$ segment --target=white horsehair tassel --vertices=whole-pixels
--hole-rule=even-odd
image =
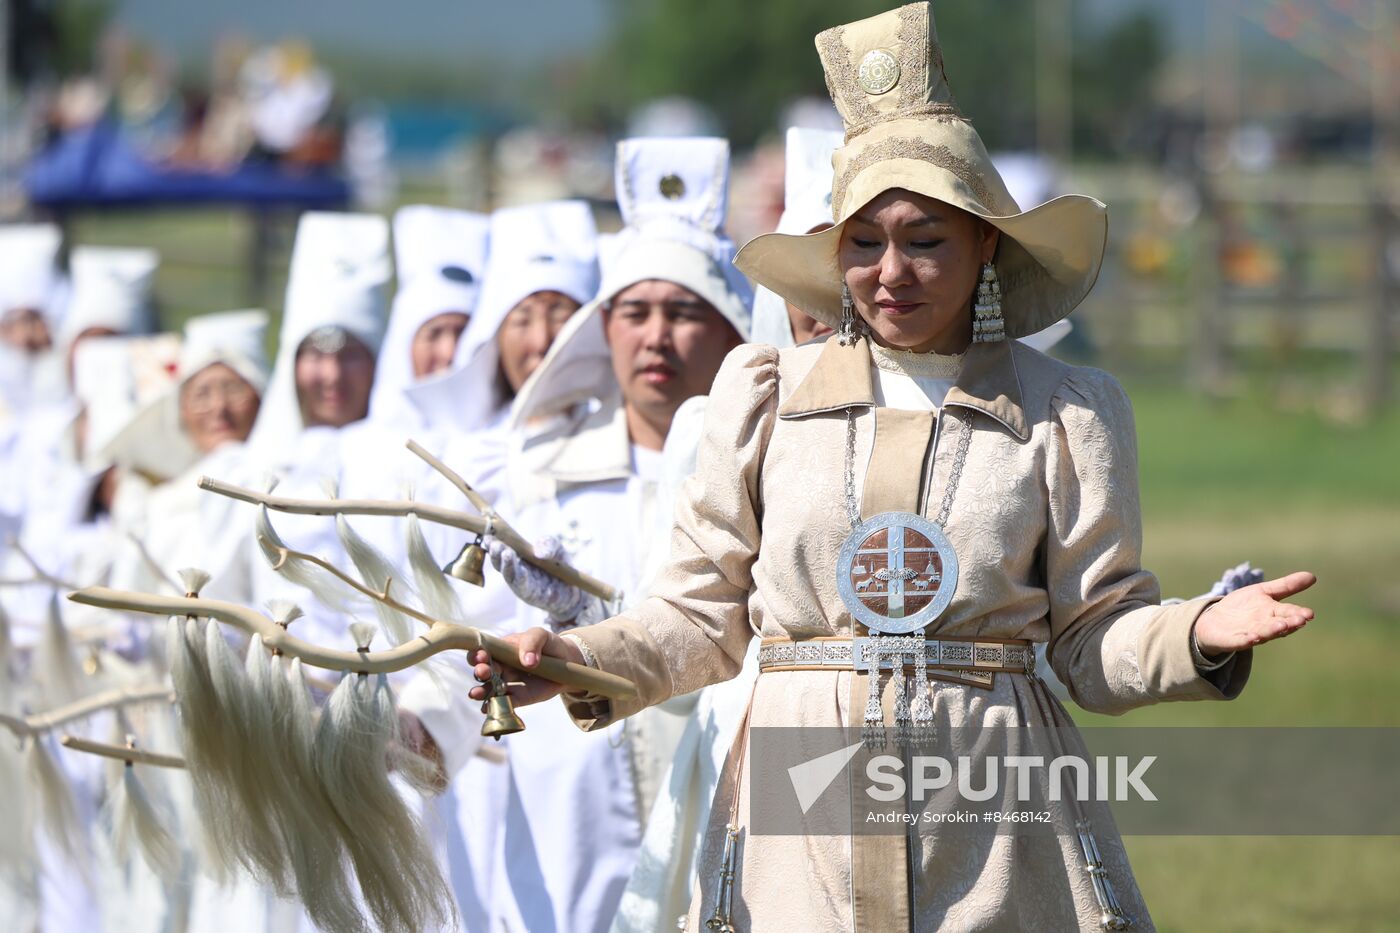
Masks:
[[[181,847],[162,823],[169,820],[163,818],[147,789],[137,775],[134,763],[126,762],[112,787],[110,805],[113,847],[119,856],[127,859],[136,851],[161,879],[173,880],[178,877],[182,859]],[[133,749],[137,746],[133,734],[126,737],[126,747]]]
[[[186,593],[197,596],[210,581],[212,576],[206,571],[198,568],[183,568],[176,573],[184,588]]]

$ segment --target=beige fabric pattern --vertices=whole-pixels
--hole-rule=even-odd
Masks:
[[[1101,371],[1064,365],[1016,342],[972,345],[942,409],[958,409],[958,429],[973,425],[968,458],[945,531],[963,565],[955,597],[928,635],[1022,638],[1048,643],[1050,662],[1081,707],[1112,714],[1166,700],[1231,699],[1244,687],[1252,657],[1246,650],[1206,680],[1190,658],[1189,630],[1209,599],[1161,607],[1156,579],[1140,567],[1141,536],[1135,437],[1130,405],[1116,381]],[[567,705],[581,728],[595,729],[660,701],[736,675],[754,629],[769,637],[851,636],[851,619],[836,590],[836,556],[849,528],[844,502],[845,406],[858,407],[856,463],[869,462],[872,433],[870,351],[863,340],[847,348],[831,340],[786,350],[748,344],[731,353],[714,384],[696,472],[677,506],[671,558],[648,599],[621,616],[576,632],[604,668],[638,683],[636,702],[574,701]],[[1095,926],[1099,911],[1073,838],[1013,841],[988,825],[985,837],[961,836],[939,848],[937,836],[920,851],[911,914],[914,929],[1069,929]],[[845,930],[852,926],[851,842],[848,838],[745,836],[734,898],[738,929]],[[1032,723],[1069,725],[1068,714],[1037,679],[999,674],[991,690],[935,681],[932,697],[938,729]],[[751,703],[752,726],[850,726],[850,672],[806,671],[762,675]],[[708,827],[690,930],[713,910],[723,833],[735,780],[741,781],[739,819],[747,819],[749,768],[736,775],[731,755]],[[1140,930],[1152,928],[1111,816],[1102,803],[1087,808],[1119,899]],[[939,441],[922,512],[936,510],[948,478],[955,447]],[[886,893],[899,897],[898,875],[886,875]]]

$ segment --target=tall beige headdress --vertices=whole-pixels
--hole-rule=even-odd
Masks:
[[[820,33],[815,39],[831,95],[846,125],[846,143],[834,153],[833,210],[836,226],[827,231],[803,236],[775,233],[757,237],[741,250],[735,263],[750,277],[822,322],[838,328],[841,317],[841,278],[836,256],[846,219],[882,192],[897,188],[934,198],[986,219],[1004,233],[994,259],[1001,285],[1006,335],[1013,338],[1034,333],[1067,316],[1092,288],[1101,266],[1107,231],[1106,205],[1090,197],[1068,194],[1022,212],[999,176],[977,132],[959,110],[948,85],[929,2],[920,2]]]

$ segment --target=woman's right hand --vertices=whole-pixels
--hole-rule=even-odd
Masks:
[[[542,627],[535,627],[520,633],[507,636],[502,640],[516,648],[520,660],[518,666],[495,662],[503,681],[514,684],[506,688],[516,705],[528,705],[547,700],[563,692],[564,686],[533,673],[543,655],[586,666],[585,658],[576,643],[569,639],[563,638]],[[492,664],[489,654],[484,650],[473,651],[470,659],[474,667],[474,676],[483,683],[470,689],[469,696],[476,700],[485,700],[490,692],[487,684],[492,674]]]

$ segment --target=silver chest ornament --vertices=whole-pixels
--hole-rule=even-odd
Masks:
[[[851,616],[869,630],[870,635],[853,639],[853,667],[868,674],[869,689],[864,717],[866,728],[878,728],[883,722],[880,687],[881,672],[891,670],[895,686],[895,719],[898,726],[929,726],[934,718],[928,691],[928,672],[924,631],[947,607],[956,591],[959,569],[957,555],[939,524],[914,513],[886,511],[858,524],[847,537],[838,556],[838,591]],[[904,675],[906,665],[912,666],[914,677],[911,699]]]

